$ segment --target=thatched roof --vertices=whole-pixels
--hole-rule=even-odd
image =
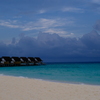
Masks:
[[[29,62],[28,58],[24,57],[20,57],[20,59],[21,59],[25,62]]]
[[[0,61],[2,61],[2,58],[0,58]]]
[[[35,62],[36,62],[35,58],[33,57],[29,57],[27,58],[31,60],[32,63],[32,61]]]
[[[41,58],[37,57],[35,57],[36,60],[41,62],[43,60]]]
[[[16,61],[21,61],[19,57],[12,57],[12,59],[14,59]]]
[[[6,61],[11,62],[12,61],[11,57],[7,56],[3,56],[2,58]]]
[[[2,58],[0,58],[0,63],[1,65]]]

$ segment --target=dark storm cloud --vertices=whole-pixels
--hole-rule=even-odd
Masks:
[[[89,33],[84,35],[83,36],[81,39],[81,40],[88,48],[93,49],[100,49],[100,35],[95,31],[93,31]]]
[[[48,59],[51,59],[51,61],[58,61],[62,59],[64,61],[82,61],[79,59],[84,59],[91,60],[93,58],[100,58],[100,35],[95,31],[93,31],[89,33],[84,35],[80,39],[72,38],[66,38],[60,37],[60,36],[56,34],[42,33],[39,34],[37,39],[30,37],[25,36],[20,38],[20,39],[15,45],[15,41],[14,37],[12,40],[12,44],[7,45],[2,43],[0,43],[0,56],[8,55],[11,56],[39,56],[47,60],[48,62]]]

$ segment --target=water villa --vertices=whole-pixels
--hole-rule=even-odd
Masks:
[[[10,66],[30,66],[39,65],[43,65],[44,64],[42,59],[38,57],[12,57],[6,56],[2,56],[0,59],[0,67],[1,67],[5,66],[3,67]]]

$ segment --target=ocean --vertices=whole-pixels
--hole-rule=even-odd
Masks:
[[[0,75],[13,76],[21,77],[26,78],[30,78],[44,80],[58,82],[68,83],[77,84],[85,84],[96,85],[100,85],[100,63],[47,63],[46,65],[32,66],[24,66],[8,67],[0,67]]]

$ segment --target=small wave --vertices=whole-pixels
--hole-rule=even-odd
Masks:
[[[21,76],[17,76],[11,75],[0,74],[0,76],[9,76],[22,78],[29,78],[27,77]]]
[[[29,77],[19,76],[17,77],[22,78],[27,78]]]
[[[83,83],[80,83],[80,85],[86,85],[88,84]]]
[[[4,76],[4,74],[0,74],[0,76]]]

